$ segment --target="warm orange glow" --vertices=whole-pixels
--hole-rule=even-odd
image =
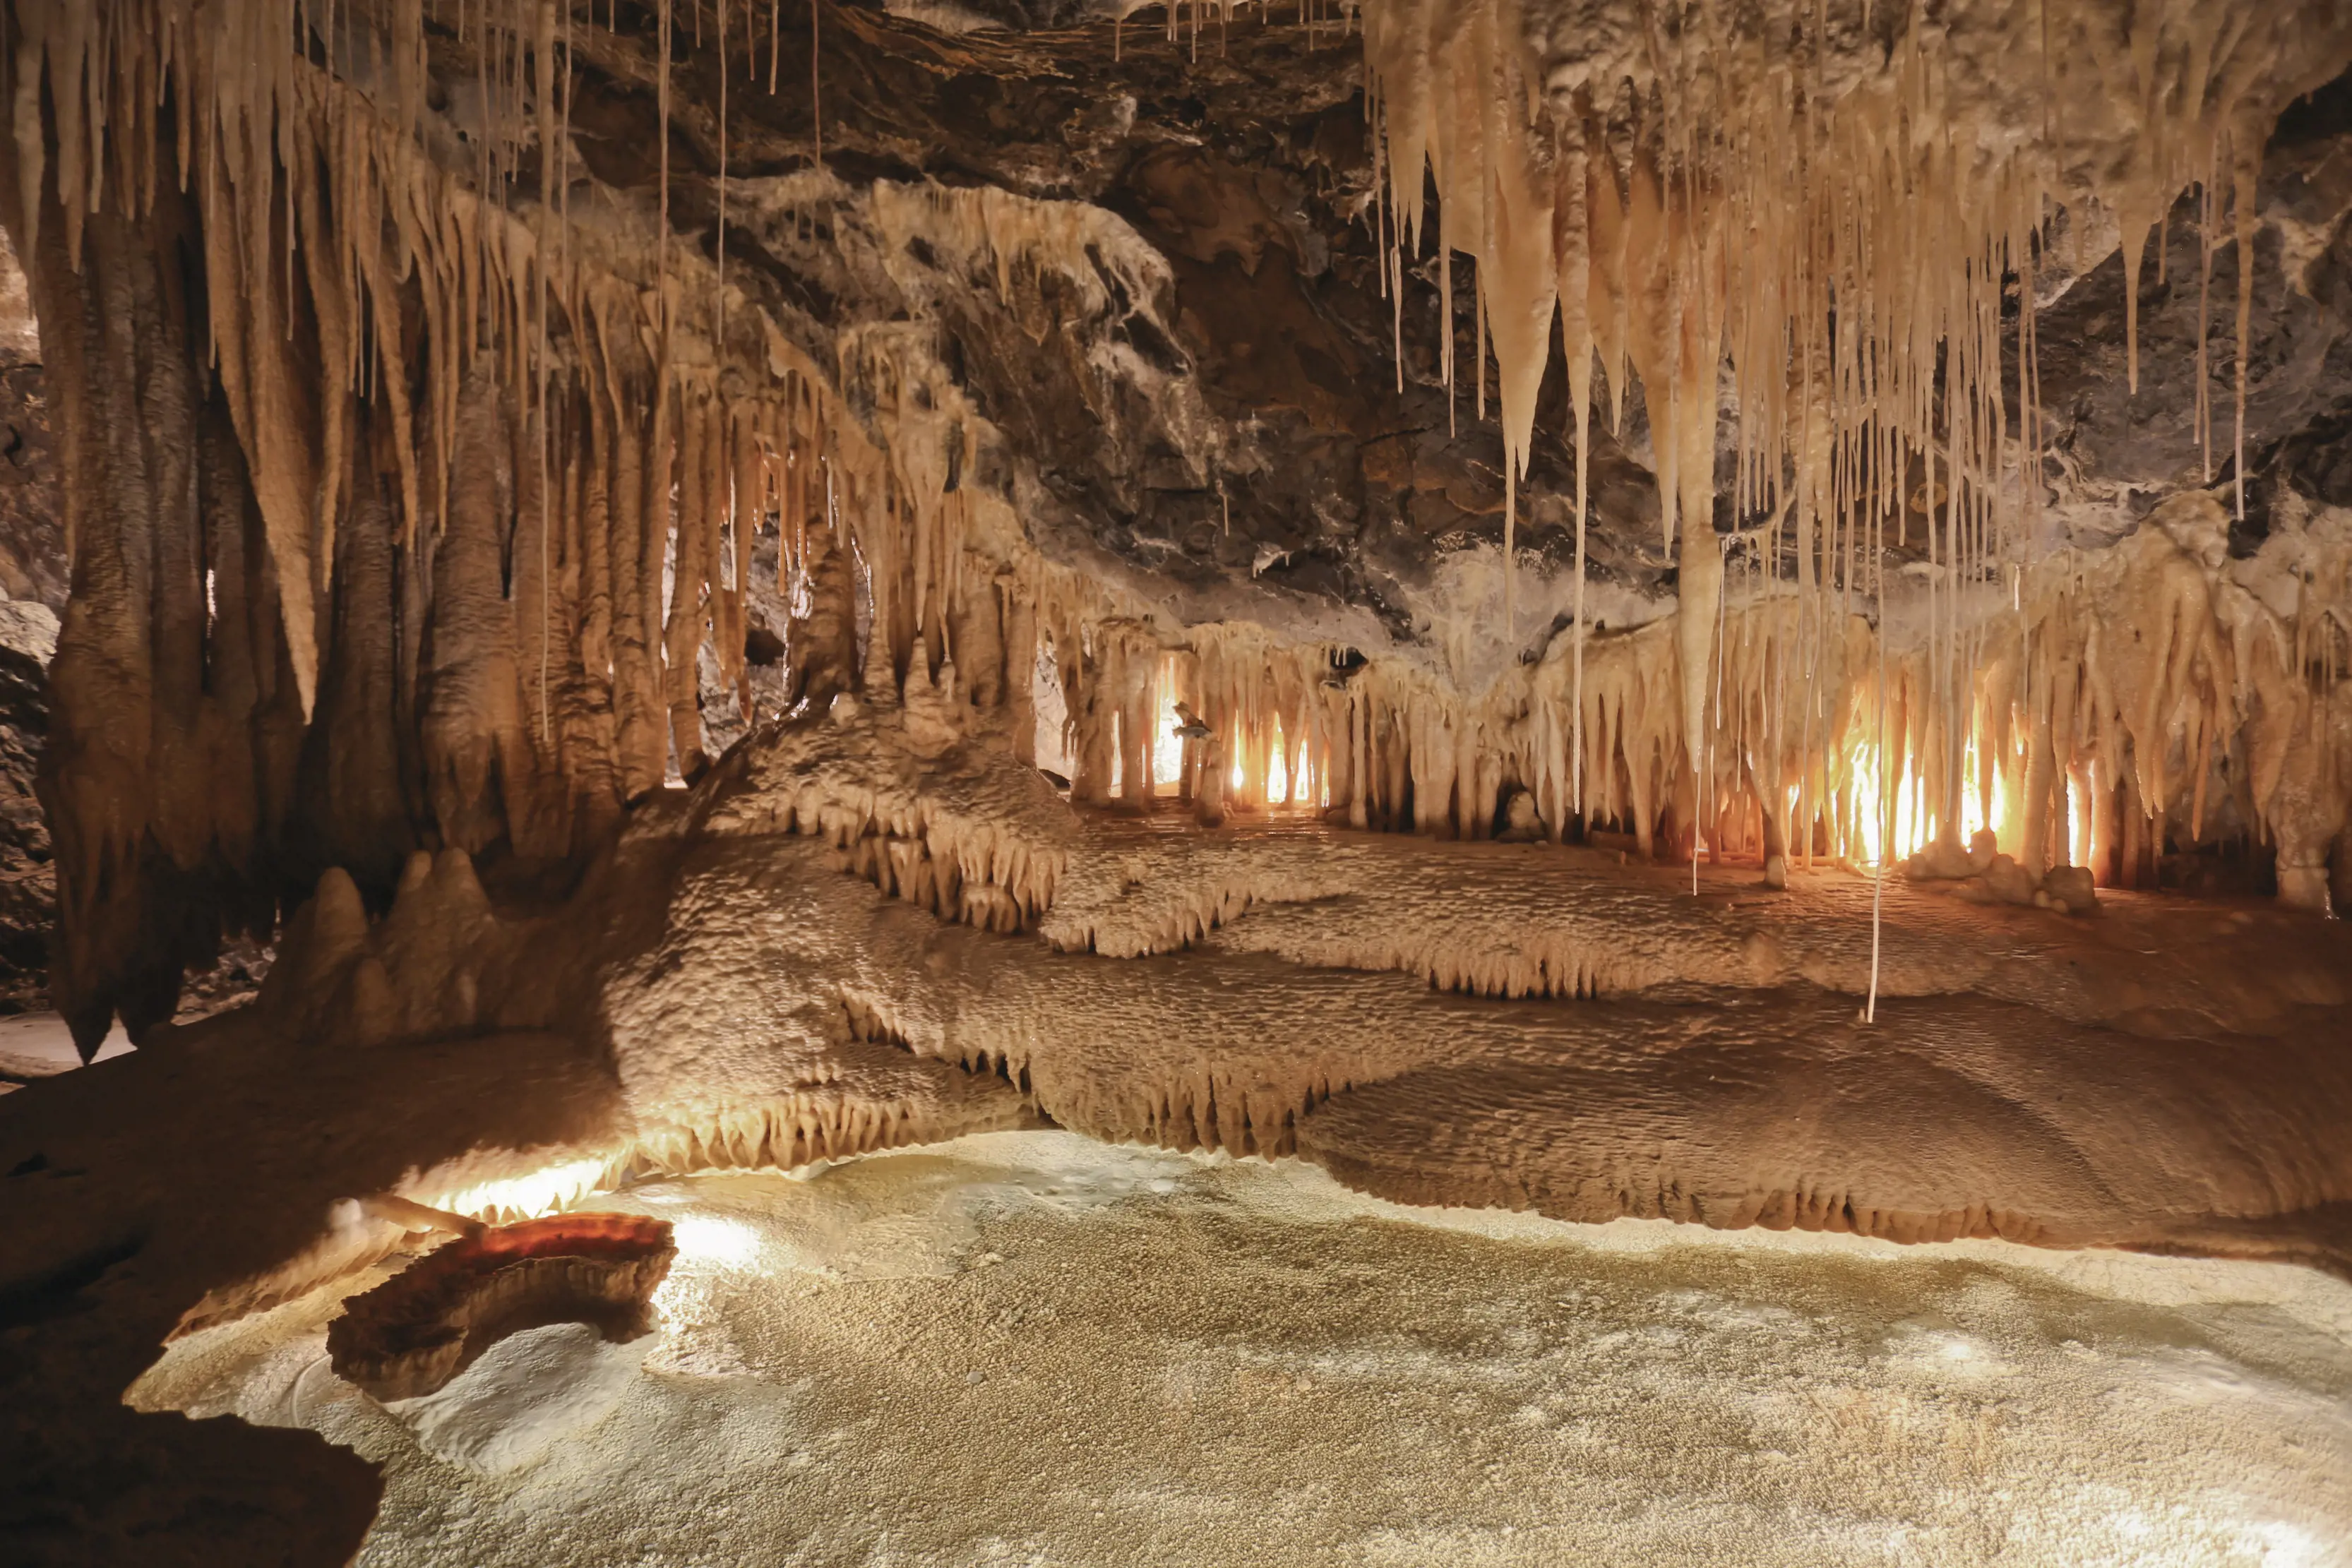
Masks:
[[[1265,804],[1286,803],[1289,791],[1289,783],[1285,754],[1285,743],[1280,720],[1271,721],[1267,752]],[[1228,784],[1234,796],[1239,799],[1244,790],[1246,776],[1243,746],[1234,746]]]
[[[1994,812],[1991,825],[2000,841],[2014,844],[2018,830],[2015,810],[2009,798],[2007,785],[2008,772],[2005,768],[1996,768],[1993,778],[1993,794]]]
[[[1985,820],[1985,800],[1978,787],[1979,755],[1975,737],[1971,734],[1964,750],[1961,795],[1961,842],[1971,842],[1975,834],[1992,825]],[[1998,819],[2001,803],[1999,779],[1997,773],[1994,786],[1993,816]]]
[[[1885,854],[1889,863],[1897,863],[1933,842],[1942,824],[1927,801],[1926,781],[1907,760],[1890,800],[1885,795],[1879,747],[1867,746],[1858,749],[1851,766],[1855,841],[1845,847],[1846,858],[1858,865],[1876,867]],[[1973,790],[1964,790],[1962,812],[1963,841],[1974,831],[1975,798]]]
[[[1847,846],[1847,857],[1861,864],[1874,866],[1881,862],[1885,820],[1877,758],[1877,748],[1872,747],[1866,754],[1858,754],[1852,764],[1853,821],[1857,842]]]
[[[1876,867],[1885,850],[1889,863],[1898,862],[1935,842],[1943,825],[1931,803],[1926,777],[1907,759],[1891,800],[1884,794],[1880,748],[1864,742],[1853,750],[1846,768],[1846,816],[1832,821],[1832,837],[1844,859],[1860,867]],[[1958,842],[1969,846],[1979,832],[1990,830],[2000,846],[2014,853],[2024,830],[2010,786],[2019,758],[1996,757],[1990,768],[1990,813],[1979,785],[1983,766],[1979,736],[1972,732],[1964,745],[1960,772]],[[2085,864],[2089,857],[2090,816],[2079,780],[2070,776],[2063,780],[2065,816],[2063,839],[2053,845],[2053,853]],[[1792,815],[1797,793],[1790,790]]]

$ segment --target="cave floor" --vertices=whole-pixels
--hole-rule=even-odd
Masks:
[[[442,1393],[390,1414],[325,1365],[324,1323],[368,1276],[179,1342],[130,1394],[133,1405],[310,1427],[385,1466],[386,1492],[362,1564],[1423,1563],[2352,1563],[2352,1285],[2291,1265],[2040,1251],[1993,1241],[1917,1249],[1837,1236],[1711,1231],[1644,1220],[1586,1227],[1491,1211],[1408,1209],[1348,1192],[1306,1164],[1181,1155],[1045,1133],[991,1134],[792,1176],[735,1174],[636,1186],[597,1203],[673,1219],[680,1248],[655,1334],[616,1348],[569,1324],[508,1340]]]

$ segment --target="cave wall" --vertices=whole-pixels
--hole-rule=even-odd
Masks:
[[[68,566],[37,329],[26,277],[14,253],[0,237],[0,1011],[29,1011],[46,1003],[49,941],[56,919],[56,886],[48,828],[34,786],[48,712],[46,674],[67,597]]]

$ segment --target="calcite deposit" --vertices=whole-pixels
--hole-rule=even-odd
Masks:
[[[628,1216],[574,1212],[485,1230],[448,1242],[386,1282],[352,1299],[328,1332],[329,1355],[337,1374],[385,1401],[436,1392],[502,1337],[566,1321],[586,1323],[612,1341],[640,1336],[651,1329],[650,1301],[677,1253],[667,1223]]]
[[[651,1180],[823,1163],[1018,1128],[1317,1165],[1381,1198],[1545,1214],[2200,1254],[2352,1270],[2352,16],[2294,0],[1691,4],[1679,0],[1367,0],[1324,8],[534,0],[5,0],[11,115],[0,199],[37,343],[9,349],[19,467],[51,487],[0,507],[1,589],[37,594],[70,561],[37,750],[57,922],[0,945],[12,964],[47,944],[47,994],[87,1054],[119,1024],[140,1049],[0,1099],[0,1492],[24,1557],[339,1561],[376,1506],[373,1469],[310,1437],[129,1411],[116,1400],[164,1344],[401,1262],[430,1223],[521,1224]],[[277,955],[251,1004],[196,1019],[187,980],[236,942]],[[359,1350],[360,1304],[340,1348],[388,1395],[454,1372]],[[414,1292],[490,1244],[476,1238],[409,1268]],[[480,1348],[439,1306],[440,1350]]]

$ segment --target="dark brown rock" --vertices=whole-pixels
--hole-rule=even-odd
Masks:
[[[398,1276],[347,1302],[345,1314],[329,1325],[329,1351],[335,1372],[383,1400],[427,1395],[444,1386],[497,1341],[517,1332],[557,1322],[584,1322],[615,1343],[637,1337],[651,1328],[650,1299],[677,1255],[668,1222],[616,1213],[553,1216],[493,1229],[445,1245]]]

